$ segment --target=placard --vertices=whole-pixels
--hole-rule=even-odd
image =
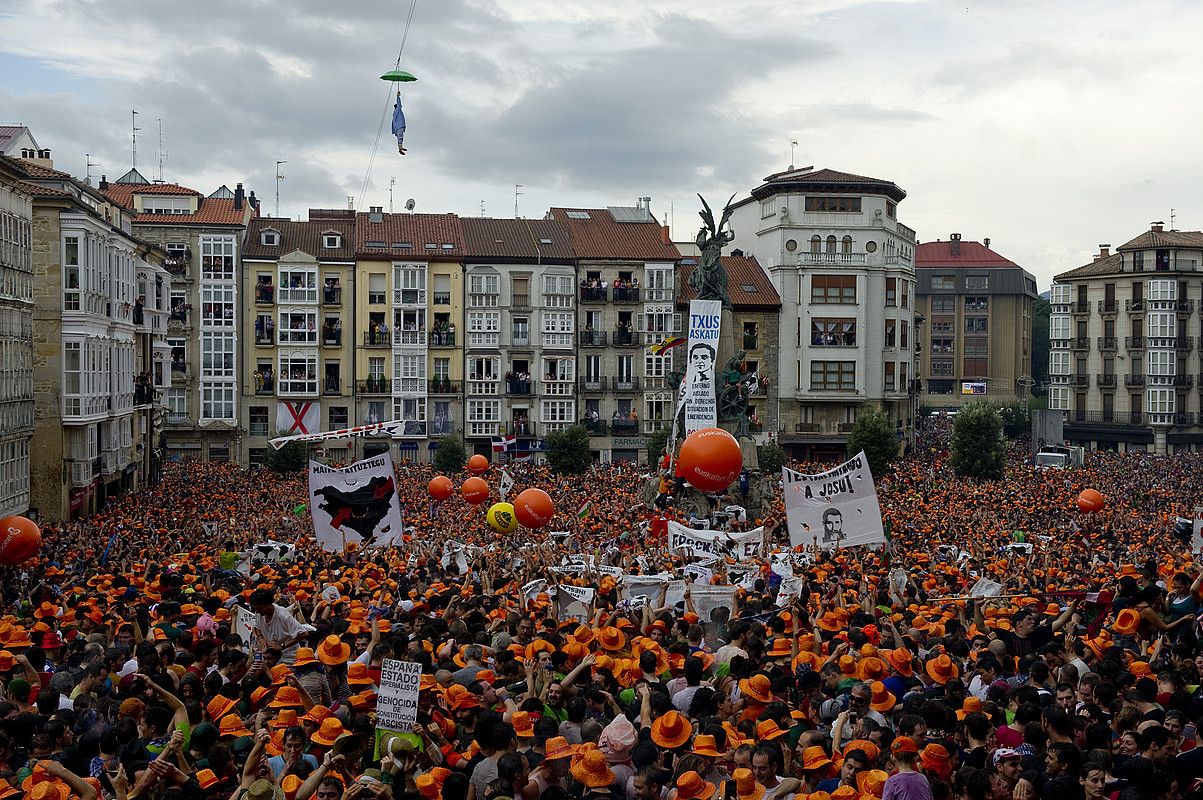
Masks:
[[[418,702],[421,674],[421,663],[386,658],[382,663],[376,715],[378,729],[400,732],[408,732],[417,721]]]

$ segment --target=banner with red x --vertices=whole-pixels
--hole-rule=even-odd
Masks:
[[[278,403],[276,422],[276,428],[286,435],[299,434],[309,434],[320,430],[320,405],[315,401],[302,401],[294,402],[282,401]]]

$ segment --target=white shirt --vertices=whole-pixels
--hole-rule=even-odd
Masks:
[[[255,614],[254,629],[260,632],[268,643],[278,645],[293,638],[304,630],[303,626],[297,621],[287,609],[277,604],[273,604],[273,616],[269,622],[263,615]],[[291,661],[294,655],[298,645],[293,643],[284,653],[285,660]]]

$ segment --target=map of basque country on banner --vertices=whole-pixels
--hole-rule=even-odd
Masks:
[[[402,541],[403,527],[391,456],[386,452],[340,469],[310,461],[308,480],[311,510],[316,541],[327,551],[342,552],[347,544],[353,543],[365,549],[399,545]]]
[[[791,546],[808,545],[816,541],[822,548],[885,544],[885,537],[881,513],[873,479],[863,450],[848,461],[826,472],[810,475],[782,468],[784,501]]]

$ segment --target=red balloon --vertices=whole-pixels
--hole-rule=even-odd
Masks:
[[[490,464],[488,459],[483,455],[477,454],[471,457],[467,463],[467,470],[474,475],[482,475],[488,471]]]
[[[15,566],[37,554],[41,546],[41,533],[37,524],[26,517],[13,515],[0,519],[0,565]]]
[[[465,501],[473,505],[478,505],[485,502],[489,499],[489,487],[485,480],[478,477],[470,477],[464,481],[461,487],[461,494]]]
[[[528,488],[520,493],[514,500],[515,515],[520,524],[526,528],[535,529],[541,528],[549,524],[554,514],[555,508],[553,500],[548,493],[541,489],[535,488]]]
[[[437,475],[429,481],[428,491],[431,498],[437,501],[444,501],[451,497],[454,493],[454,484],[448,477],[441,475]]]
[[[736,439],[728,432],[719,428],[705,428],[690,434],[682,444],[678,456],[678,474],[700,491],[708,493],[721,492],[734,482],[743,468],[742,452]]]
[[[1083,490],[1079,495],[1077,499],[1077,503],[1079,510],[1085,513],[1095,513],[1100,511],[1104,508],[1105,502],[1104,496],[1096,490],[1088,488]]]

